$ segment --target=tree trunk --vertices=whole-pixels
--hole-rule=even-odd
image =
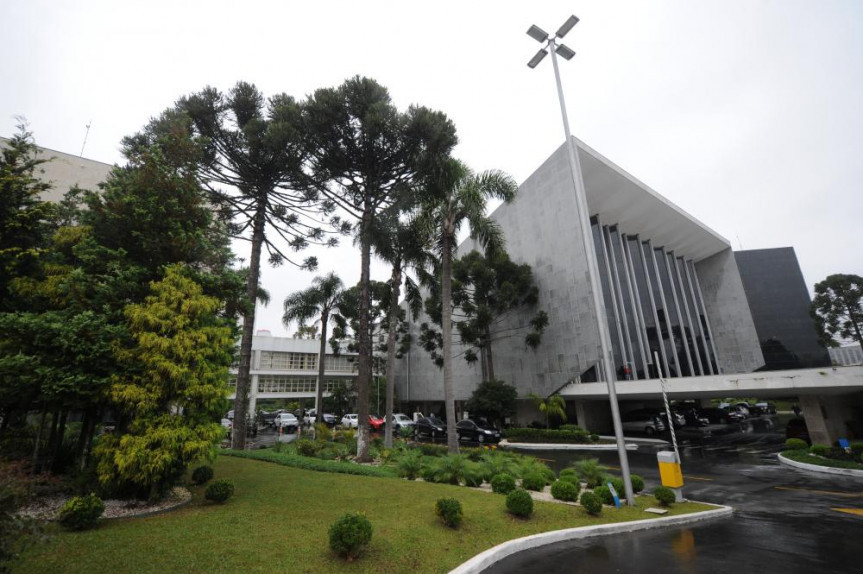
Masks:
[[[42,436],[44,431],[45,421],[47,414],[44,402],[43,401],[41,412],[40,424],[39,424],[36,436],[32,461],[32,473],[36,473],[39,472],[39,466],[38,462]]]
[[[494,369],[492,347],[490,334],[486,333],[486,345],[485,347],[487,359],[488,379],[490,381],[495,381],[495,374]]]
[[[265,206],[261,205],[257,210],[253,224],[252,245],[246,289],[247,307],[243,317],[243,328],[240,349],[240,362],[237,377],[233,424],[232,443],[232,448],[238,450],[244,450],[246,441],[246,419],[250,381],[250,368],[260,269],[260,258],[264,237],[265,215]]]
[[[369,410],[370,388],[372,376],[371,336],[369,328],[369,319],[371,292],[370,287],[370,262],[372,213],[367,209],[363,214],[360,231],[361,257],[360,297],[359,308],[358,359],[357,396],[358,410],[357,457],[360,462],[366,462],[370,461],[369,452]]]
[[[81,462],[80,467],[82,471],[86,468],[89,457],[94,432],[97,420],[101,419],[101,411],[91,411],[87,425],[82,428],[83,448],[81,455]]]
[[[68,409],[62,409],[60,415],[60,419],[58,427],[58,439],[54,447],[51,457],[52,465],[51,470],[56,473],[62,471],[57,462],[59,455],[63,448],[66,429],[66,424],[68,413]]]
[[[402,278],[401,261],[397,260],[393,265],[391,280],[391,295],[389,315],[389,329],[387,343],[386,386],[386,405],[384,418],[386,422],[384,426],[385,432],[385,447],[391,449],[393,445],[393,424],[392,420],[394,396],[394,372],[395,350],[395,337],[398,326],[399,306],[398,302]]]
[[[448,450],[451,454],[459,452],[456,428],[452,363],[452,260],[451,249],[453,238],[447,231],[445,222],[442,250],[442,310],[443,368],[445,407],[447,422],[447,438]]]
[[[321,339],[319,352],[318,379],[315,408],[316,410],[316,420],[318,424],[325,424],[323,409],[323,391],[324,385],[325,359],[326,355],[328,311],[321,312]]]

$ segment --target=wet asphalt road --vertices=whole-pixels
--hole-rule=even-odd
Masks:
[[[775,456],[784,440],[778,425],[766,419],[741,425],[736,432],[703,438],[697,432],[681,438],[681,456],[685,482],[684,493],[688,499],[729,505],[735,508],[733,517],[690,526],[624,534],[553,545],[515,555],[486,570],[486,574],[627,573],[719,573],[723,574],[762,573],[863,573],[863,515],[843,512],[835,509],[856,509],[863,513],[863,480],[804,472],[779,464]],[[648,490],[658,484],[657,447],[641,447],[629,456],[631,471],[645,477]],[[585,453],[531,452],[548,460],[559,470]],[[617,453],[602,453],[599,460],[611,467],[617,466]]]

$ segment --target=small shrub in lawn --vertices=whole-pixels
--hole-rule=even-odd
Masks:
[[[544,480],[545,484],[551,484],[556,481],[556,477],[554,471],[550,467],[546,466],[548,465],[542,464],[539,469],[540,473]]]
[[[603,466],[600,465],[598,459],[584,459],[574,463],[574,468],[580,479],[587,483],[588,487],[593,487],[601,485],[604,474],[607,469]]]
[[[606,485],[610,482],[619,496],[623,496],[625,489],[624,483],[622,479],[623,478],[619,478],[606,475],[603,480],[602,485]]]
[[[516,489],[509,493],[506,498],[506,506],[509,512],[517,516],[525,518],[530,516],[532,514],[534,505],[533,500],[529,493],[525,490],[521,489]]]
[[[493,492],[501,494],[508,494],[512,492],[516,489],[516,483],[514,477],[511,475],[504,472],[493,477],[490,482]]]
[[[571,482],[578,482],[578,476],[574,468],[566,468],[561,470],[558,477],[559,480],[568,480]]]
[[[331,550],[340,556],[345,557],[348,561],[352,561],[359,556],[372,537],[372,526],[370,522],[364,515],[357,513],[347,513],[340,518],[329,528],[329,543]]]
[[[234,485],[232,481],[225,479],[221,479],[212,482],[207,488],[205,492],[205,498],[208,500],[219,503],[225,502],[227,500],[234,494]]]
[[[323,443],[307,439],[301,439],[296,442],[297,455],[311,457],[316,457],[323,446]]]
[[[604,504],[609,505],[614,505],[613,497],[610,490],[607,486],[603,485],[595,488],[593,490],[594,495]]]
[[[854,442],[849,445],[851,450],[855,455],[859,455],[863,454],[863,442]]]
[[[445,525],[452,528],[456,528],[461,524],[463,517],[463,512],[461,504],[456,498],[439,498],[436,504],[435,511]]]
[[[639,493],[643,491],[645,486],[644,479],[640,476],[636,474],[631,474],[630,479],[632,487],[634,493]]]
[[[564,501],[575,501],[577,498],[579,490],[578,486],[569,480],[560,479],[551,485],[551,493],[553,498]]]
[[[537,473],[532,473],[525,475],[522,479],[522,487],[527,490],[538,491],[542,491],[546,484],[545,478],[541,474]]]
[[[79,496],[69,499],[63,506],[60,511],[58,520],[63,527],[72,530],[83,530],[91,528],[95,525],[97,520],[102,514],[105,508],[104,504],[99,497],[92,493],[85,496]]]
[[[598,516],[602,511],[602,502],[593,492],[585,491],[580,498],[580,504],[585,510],[589,514],[593,516]]]
[[[589,437],[591,442],[598,442],[600,437],[599,436],[599,435],[595,433],[591,433]]]
[[[831,447],[827,445],[813,444],[809,449],[810,454],[827,458],[831,453]]]
[[[192,480],[195,484],[200,485],[204,484],[213,478],[214,474],[213,468],[207,465],[203,465],[198,467],[193,471],[192,476]]]
[[[801,450],[809,448],[807,444],[804,440],[796,438],[790,438],[785,441],[785,445],[783,450]]]
[[[670,488],[663,486],[659,486],[654,489],[654,496],[659,503],[663,506],[671,506],[675,501],[675,496],[674,492]]]

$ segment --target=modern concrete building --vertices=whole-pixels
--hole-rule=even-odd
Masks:
[[[863,365],[863,351],[859,342],[854,344],[828,349],[829,355],[833,366],[854,366]]]
[[[824,367],[832,365],[827,350],[820,344],[810,310],[811,300],[793,247],[737,251],[735,256],[766,364],[761,370],[779,370]]]
[[[602,287],[618,379],[642,380],[662,374],[672,378],[755,371],[765,363],[730,242],[580,141],[576,139],[599,262]],[[572,383],[598,380],[594,370],[600,355],[594,309],[566,149],[564,144],[521,185],[514,203],[500,206],[492,215],[505,233],[508,253],[515,262],[531,264],[540,293],[538,306],[548,312],[550,323],[536,351],[526,348],[522,337],[514,336],[494,341],[495,371],[499,378],[517,386],[521,398],[531,393],[548,397]],[[423,350],[415,348],[400,364],[396,382],[400,395],[413,404],[442,400],[442,374]],[[467,400],[481,379],[480,369],[457,358],[453,366],[457,401]],[[470,239],[459,247],[459,257],[477,247]],[[504,327],[517,334],[522,318],[515,317]],[[418,334],[419,324],[414,324],[414,337]]]
[[[250,377],[249,412],[255,412],[258,399],[287,399],[291,401],[303,399],[314,399],[316,395],[318,370],[318,357],[320,341],[312,339],[300,339],[271,336],[268,331],[260,330],[253,338]],[[334,385],[341,383],[353,384],[356,378],[356,354],[345,352],[337,355],[328,352],[325,358],[325,379],[324,396],[330,396]],[[229,398],[232,400],[236,397],[234,392]],[[231,387],[235,387],[236,381],[232,380]]]
[[[40,179],[52,184],[52,188],[42,196],[42,200],[59,202],[70,188],[76,185],[83,189],[98,190],[98,184],[104,181],[113,166],[105,163],[45,148],[39,147],[37,155],[38,159],[47,160],[37,167],[37,174]],[[7,147],[9,139],[0,137],[0,148]]]

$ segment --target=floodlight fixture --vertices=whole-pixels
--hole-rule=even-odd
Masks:
[[[556,49],[556,53],[562,57],[566,60],[570,60],[575,55],[575,51],[574,51],[567,46],[563,44],[559,44]]]
[[[535,25],[531,25],[527,32],[527,34],[539,42],[545,42],[548,38],[548,33],[543,30]]]
[[[543,59],[548,53],[544,47],[536,53],[532,59],[528,62],[528,66],[532,69],[536,67]]]
[[[579,18],[573,15],[571,15],[564,24],[560,27],[556,33],[556,37],[562,38],[579,22]]]

